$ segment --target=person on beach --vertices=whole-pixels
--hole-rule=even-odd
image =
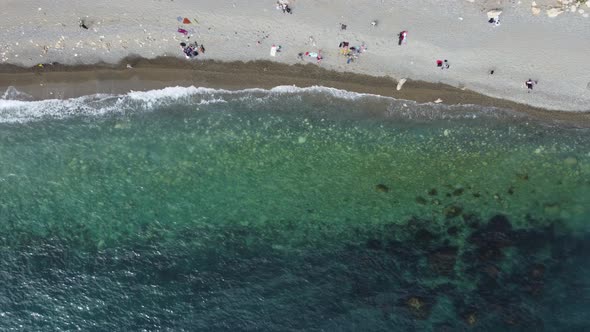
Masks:
[[[201,49],[201,47],[203,51],[200,53],[204,53],[204,48],[201,44],[200,48],[197,42],[195,42],[190,44],[184,43],[186,42],[181,42],[180,45],[185,56],[188,59],[198,56]]]
[[[349,42],[342,41],[339,45],[340,50],[340,54],[345,55],[348,53],[349,43]]]
[[[493,26],[498,26],[500,25],[500,21],[499,17],[493,17],[488,20],[488,23],[495,25]]]
[[[283,10],[282,11],[283,13],[287,13],[292,14],[292,10],[288,4],[288,3],[280,1],[277,1],[277,9]]]
[[[348,60],[347,58],[347,64],[351,64],[350,63],[355,61],[358,56],[352,52],[347,55]]]
[[[408,32],[404,30],[398,34],[398,45],[402,46],[402,43],[406,44],[407,42],[407,34]]]
[[[532,80],[529,78],[525,83],[526,86],[528,90],[527,89],[527,93],[529,93],[533,90],[533,86],[538,82]]]
[[[438,67],[442,69],[449,69],[450,67],[450,65],[447,59],[443,60],[445,61],[439,60],[436,61]]]
[[[89,28],[85,25],[85,21],[84,20],[80,20],[79,26],[84,29],[88,30]]]

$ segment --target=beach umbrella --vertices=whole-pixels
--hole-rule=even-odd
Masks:
[[[191,21],[187,18],[185,17],[182,22],[184,24],[191,24]]]

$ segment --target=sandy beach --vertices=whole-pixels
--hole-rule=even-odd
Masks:
[[[369,0],[351,2],[291,0],[292,15],[277,10],[275,1],[190,1],[186,0],[137,2],[130,0],[94,2],[82,1],[75,4],[61,0],[42,0],[37,2],[4,1],[0,6],[4,17],[0,24],[0,63],[30,68],[42,63],[58,63],[74,67],[54,69],[38,68],[17,79],[10,74],[11,66],[4,66],[0,78],[0,90],[12,86],[33,88],[39,72],[53,71],[42,78],[51,82],[61,82],[60,97],[100,92],[113,81],[133,79],[115,90],[144,89],[167,84],[220,86],[237,88],[254,86],[269,87],[277,84],[318,85],[328,84],[342,88],[428,102],[440,99],[445,103],[478,103],[503,107],[515,107],[521,110],[534,109],[586,112],[590,107],[590,70],[587,66],[590,45],[585,38],[585,32],[590,31],[590,21],[584,13],[590,10],[584,3],[555,17],[548,17],[544,12],[559,3],[539,0],[537,6],[542,9],[541,15],[533,15],[530,2],[494,1],[455,1],[442,3],[432,0],[424,0],[420,2]],[[149,70],[137,68],[126,72],[125,58],[130,56],[148,58],[169,57],[151,64]],[[351,64],[340,53],[338,45],[342,40],[367,49]],[[196,41],[206,47],[206,52],[191,60],[184,59],[179,43]],[[502,9],[500,25],[489,24],[486,13],[493,9]],[[119,64],[120,72],[105,68],[78,67],[99,63]],[[278,67],[262,62],[243,66],[234,61],[268,61],[295,66]],[[301,52],[319,52],[323,57],[321,63],[310,57],[297,58]],[[527,93],[523,83],[529,78],[538,82],[532,93]],[[397,32],[408,30],[408,42],[398,46]],[[448,59],[451,67],[445,71],[435,66],[438,59]],[[52,98],[49,90],[40,85],[37,98]],[[396,79],[409,79],[401,91],[395,91]],[[88,84],[65,88],[64,83],[82,80]],[[268,52],[273,45],[280,45],[282,50],[273,57]],[[81,69],[80,75],[71,76],[76,69]],[[233,63],[220,66],[219,61]],[[561,111],[552,115],[560,119]],[[191,24],[181,23],[186,17]],[[352,76],[347,73],[374,77]]]

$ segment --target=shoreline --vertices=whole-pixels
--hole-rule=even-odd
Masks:
[[[562,125],[586,128],[590,127],[590,112],[557,111],[538,108],[502,99],[486,96],[476,92],[440,83],[408,80],[400,91],[396,90],[397,82],[392,78],[337,71],[325,69],[312,64],[301,64],[289,65],[270,61],[228,62],[209,60],[189,62],[175,57],[160,57],[153,59],[128,57],[116,64],[100,63],[92,65],[69,65],[55,64],[27,68],[8,64],[0,65],[0,91],[4,91],[11,86],[22,92],[29,94],[36,100],[47,99],[64,99],[100,93],[119,94],[135,91],[143,91],[174,86],[191,86],[236,90],[250,88],[270,88],[281,85],[295,85],[299,87],[323,86],[361,93],[367,93],[422,103],[433,102],[440,97],[446,105],[475,105],[513,110],[543,121]]]
[[[360,0],[344,4],[338,1],[291,1],[292,15],[277,10],[275,2],[204,1],[198,0],[151,1],[149,5],[133,0],[94,2],[82,0],[76,7],[64,0],[40,0],[33,3],[11,0],[1,7],[7,14],[0,24],[0,63],[28,67],[43,63],[57,63],[74,66],[102,63],[114,65],[131,56],[153,59],[169,56],[174,64],[185,61],[181,43],[197,43],[207,49],[197,57],[227,63],[270,60],[288,65],[316,62],[315,57],[298,57],[299,53],[322,54],[321,67],[343,73],[347,77],[352,77],[350,73],[397,79],[411,79],[422,87],[447,91],[447,85],[539,109],[584,112],[590,112],[590,85],[587,67],[590,45],[579,31],[590,31],[590,13],[573,14],[569,5],[567,11],[557,17],[533,14],[529,3],[506,0],[478,0],[445,2],[444,6],[437,0],[406,1],[398,0],[384,1]],[[344,43],[363,51],[348,59],[339,45]],[[412,96],[408,99],[430,102],[442,97],[425,91],[425,97]],[[501,25],[489,24],[489,11],[501,12]],[[555,6],[555,0],[537,0],[539,10]],[[532,93],[528,93],[523,83],[530,79],[538,83]],[[400,45],[396,34],[407,30],[407,43]],[[454,103],[465,98],[483,103],[483,99],[463,96],[445,102]],[[441,70],[436,63],[448,59],[450,70]],[[270,85],[263,80],[277,81],[276,77],[265,77],[254,86]],[[339,77],[335,80],[348,83],[352,80]],[[289,70],[291,76],[302,75],[295,70]],[[406,98],[407,90],[394,97]],[[280,46],[280,52],[271,52],[273,46]],[[141,15],[137,15],[137,7],[141,6]],[[394,95],[389,91],[379,94]],[[220,80],[207,78],[213,83]]]

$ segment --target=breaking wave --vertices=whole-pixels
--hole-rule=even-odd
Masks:
[[[249,103],[253,105],[275,101],[280,103],[298,101],[302,98],[308,98],[324,103],[352,103],[361,109],[368,106],[377,106],[391,116],[401,116],[408,119],[426,119],[475,118],[482,115],[503,116],[507,113],[494,108],[467,105],[453,106],[429,103],[422,104],[373,94],[360,93],[322,86],[301,87],[291,86],[279,86],[269,89],[254,88],[239,90],[229,90],[190,86],[185,88],[180,86],[146,91],[132,91],[122,95],[98,94],[67,99],[52,99],[32,101],[30,96],[11,87],[5,92],[0,100],[0,123],[23,123],[51,119],[63,119],[73,117],[91,117],[152,111],[162,107],[181,104],[185,106],[204,106],[218,104],[239,103],[244,104]]]

